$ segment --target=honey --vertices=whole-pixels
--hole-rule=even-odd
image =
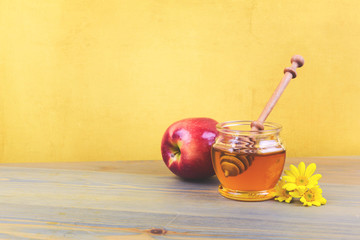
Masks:
[[[284,151],[267,154],[239,154],[227,152],[213,148],[212,153],[213,165],[217,176],[222,185],[220,190],[223,189],[228,189],[232,191],[244,192],[267,191],[273,192],[275,186],[281,175],[284,165],[286,152]],[[257,200],[263,200],[268,197],[270,198],[273,196],[263,196]],[[239,199],[243,201],[247,199]],[[253,199],[253,197],[247,196]]]

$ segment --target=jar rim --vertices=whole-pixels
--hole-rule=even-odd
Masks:
[[[254,121],[246,120],[233,120],[235,121],[231,121],[221,122],[216,125],[217,130],[220,132],[229,134],[246,135],[256,134],[257,135],[272,134],[279,133],[282,129],[282,125],[277,123],[271,122],[264,122],[263,124],[265,129],[263,130],[245,130],[232,129],[229,127],[242,126],[247,126],[251,129],[251,123]]]

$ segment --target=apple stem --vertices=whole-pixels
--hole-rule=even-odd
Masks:
[[[264,130],[264,128],[263,124],[266,119],[269,115],[282,94],[292,78],[296,78],[297,74],[295,69],[302,67],[304,64],[304,59],[302,56],[298,55],[294,55],[291,59],[292,66],[284,69],[284,76],[271,97],[260,115],[257,120],[251,123],[252,131],[255,131]]]

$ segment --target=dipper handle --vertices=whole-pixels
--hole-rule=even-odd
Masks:
[[[252,122],[251,126],[253,131],[263,130],[264,128],[263,124],[266,119],[271,112],[277,102],[292,78],[296,78],[297,74],[295,69],[302,67],[304,64],[304,59],[302,56],[298,55],[294,55],[291,59],[292,66],[284,69],[284,76],[271,97],[260,115],[257,120]]]

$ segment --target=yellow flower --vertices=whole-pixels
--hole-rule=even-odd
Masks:
[[[326,200],[322,195],[322,189],[317,185],[305,191],[301,191],[300,189],[299,193],[302,195],[300,199],[304,206],[310,206],[314,205],[317,206],[321,206],[322,204],[326,204],[327,201]]]
[[[286,183],[282,186],[282,187],[288,191],[298,190],[300,191],[304,191],[310,188],[312,188],[318,184],[318,180],[322,177],[321,174],[319,174],[311,175],[315,172],[316,168],[316,163],[311,163],[305,170],[305,166],[304,162],[300,162],[297,169],[295,165],[290,164],[290,170],[291,171],[287,170],[284,171],[287,176],[282,176]]]
[[[277,184],[275,188],[275,192],[276,191],[274,194],[275,196],[275,200],[279,200],[277,201],[282,202],[284,201],[288,203],[292,200],[292,197],[287,190],[283,188],[283,186],[285,183],[285,182],[282,178]]]

